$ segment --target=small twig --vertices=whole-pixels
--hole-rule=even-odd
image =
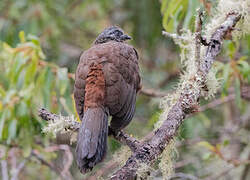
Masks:
[[[53,114],[49,112],[44,108],[40,108],[38,111],[38,116],[40,116],[43,120],[50,121],[55,121],[53,120],[59,117],[59,116],[55,114]]]
[[[200,112],[205,111],[205,110],[214,108],[222,104],[226,103],[235,99],[235,94],[231,94],[223,98],[216,99],[209,103],[200,107],[198,110],[198,112]]]
[[[193,164],[197,162],[197,159],[193,159],[195,158],[191,159],[186,159],[175,163],[174,167],[175,169],[180,168],[189,164]]]
[[[11,176],[11,180],[18,180],[18,176],[20,173],[24,168],[26,163],[30,160],[31,156],[30,156],[26,158],[17,165],[17,161],[16,154],[18,150],[18,148],[17,147],[13,147],[13,149],[12,147],[8,153],[8,156],[10,160],[11,170],[10,172]]]
[[[216,146],[213,150],[210,150],[211,152],[216,154],[220,159],[228,163],[229,164],[231,164],[235,167],[237,167],[241,165],[245,165],[250,164],[250,160],[241,160],[230,158],[225,157],[225,156],[219,149],[218,150]]]
[[[103,176],[106,176],[104,175],[111,173],[109,172],[119,166],[119,163],[113,160],[112,160],[107,163],[101,168],[96,171],[93,176],[88,177],[88,180],[96,180]]]
[[[247,180],[247,177],[250,171],[250,163],[246,165],[241,176],[241,180]],[[249,152],[248,159],[250,162],[250,154]]]
[[[112,131],[109,127],[109,134],[112,134],[116,140],[117,140],[122,143],[127,145],[131,150],[133,152],[134,152],[139,148],[140,144],[140,142],[136,139],[123,132],[122,130],[117,132]]]
[[[25,166],[25,165],[30,158],[30,156],[26,159],[25,159],[21,162],[19,164],[16,169],[13,169],[13,171],[14,171],[12,176],[11,179],[12,180],[18,180],[18,176],[19,174]]]
[[[200,42],[201,38],[202,24],[202,18],[203,14],[201,10],[199,8],[198,13],[198,14],[196,18],[195,27],[195,48],[196,46],[195,52],[195,56],[197,64],[197,67],[200,67],[200,56],[201,42],[200,44],[201,40]]]
[[[72,164],[73,160],[73,156],[68,145],[61,144],[61,145],[52,146],[45,148],[45,151],[49,152],[53,152],[56,151],[61,150],[65,151],[65,154],[67,161],[64,165],[64,167],[62,171],[61,172],[62,175],[66,177],[67,175],[68,177],[68,178],[73,176],[71,175],[69,170]]]
[[[236,168],[233,166],[230,167],[218,174],[214,176],[206,178],[205,180],[217,180],[222,177],[223,177],[227,174],[232,170]]]
[[[46,161],[45,159],[44,161],[44,157],[43,159],[36,150],[33,150],[31,153],[31,155],[41,162],[42,164],[48,167],[58,175],[62,178],[66,180],[67,179],[55,165]]]
[[[169,37],[173,39],[177,39],[185,41],[189,41],[190,40],[186,38],[178,35],[179,34],[174,34],[164,31],[162,31],[162,35]]]
[[[12,178],[16,175],[15,174],[17,167],[17,159],[15,154],[17,149],[16,147],[12,148],[8,151],[8,156],[11,168],[11,169],[10,173]]]
[[[198,178],[190,174],[180,173],[176,173],[169,178],[171,179],[179,178],[182,179],[187,179],[194,180],[198,180]]]
[[[212,109],[220,105],[234,100],[236,96],[234,90],[232,90],[231,94],[228,95],[228,96],[221,98],[216,99],[209,103],[202,106],[198,109],[198,112],[200,112],[204,111],[208,109]],[[249,100],[250,98],[250,87],[248,86],[242,86],[241,89],[241,98],[246,99],[244,100]]]
[[[150,89],[142,88],[140,91],[141,94],[151,97],[163,97],[167,95],[169,94],[165,92],[161,92],[154,89]]]

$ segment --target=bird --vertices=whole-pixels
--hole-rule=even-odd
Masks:
[[[141,79],[139,70],[138,59],[139,59],[137,51],[133,46],[126,43],[126,41],[131,39],[131,37],[125,34],[123,30],[116,26],[112,26],[103,30],[98,36],[91,47],[82,53],[75,75],[74,94],[75,106],[81,122],[77,137],[76,154],[76,160],[80,172],[84,174],[92,170],[95,165],[104,159],[107,149],[107,139],[109,131],[118,132],[129,124],[135,113],[136,97],[138,92],[141,88]],[[109,117],[111,117],[110,124],[109,123]]]

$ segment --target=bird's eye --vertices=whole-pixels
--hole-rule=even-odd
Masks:
[[[121,36],[122,34],[122,32],[118,30],[114,31],[114,34],[117,36]]]

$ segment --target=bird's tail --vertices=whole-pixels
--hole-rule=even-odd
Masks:
[[[106,152],[107,146],[108,124],[108,113],[104,110],[106,109],[99,107],[95,107],[97,108],[88,108],[84,114],[79,132],[78,133],[76,151],[77,160],[77,164],[79,168],[82,173],[85,173],[92,169],[95,165],[103,159]]]

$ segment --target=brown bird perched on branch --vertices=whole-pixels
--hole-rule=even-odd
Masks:
[[[131,39],[131,37],[127,35],[118,27],[113,26],[104,30],[97,38],[91,48],[87,50],[81,55],[79,64],[76,73],[74,89],[74,97],[77,111],[82,123],[78,133],[76,151],[78,167],[82,173],[84,173],[90,170],[99,162],[103,160],[107,147],[108,125],[108,117],[112,116],[110,124],[110,130],[116,132],[127,126],[132,119],[135,113],[136,93],[141,89],[138,62],[138,55],[136,51],[132,46],[125,43],[125,41]]]

